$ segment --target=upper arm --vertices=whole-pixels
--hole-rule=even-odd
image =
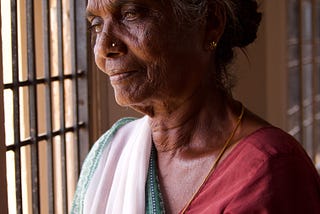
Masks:
[[[231,201],[226,208],[225,213],[298,213],[320,213],[320,187],[319,176],[305,158],[299,156],[295,156],[291,155],[284,155],[270,158],[270,160],[266,161],[252,178]]]

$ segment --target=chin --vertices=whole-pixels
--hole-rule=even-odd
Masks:
[[[131,93],[127,91],[119,90],[115,89],[114,91],[115,99],[118,105],[125,107],[129,107],[133,105],[139,104],[143,102],[145,100],[146,96],[140,96],[142,95],[136,92]]]
[[[145,87],[146,90],[141,90],[142,88],[137,89],[133,91],[121,90],[114,88],[114,93],[117,104],[123,107],[128,107],[134,110],[143,114],[146,114],[152,117],[153,113],[151,102],[153,93],[151,89],[147,90]]]
[[[123,107],[127,107],[130,106],[131,102],[132,104],[132,100],[130,100],[127,96],[123,96],[123,94],[119,95],[115,92],[114,97],[115,95],[115,100],[118,105]]]

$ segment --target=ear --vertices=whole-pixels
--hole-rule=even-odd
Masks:
[[[204,43],[205,47],[208,47],[211,42],[213,42],[218,43],[224,31],[226,23],[226,13],[225,9],[222,5],[218,3],[215,3],[210,5],[209,4],[206,26],[205,45]]]

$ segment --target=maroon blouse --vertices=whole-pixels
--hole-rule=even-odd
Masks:
[[[258,130],[239,143],[226,158],[220,164],[192,202],[186,212],[192,214],[199,214],[232,213],[236,214],[261,213],[271,213],[292,214],[296,213],[309,214],[315,213],[320,214],[320,178],[313,164],[301,146],[294,138],[277,128],[273,127],[266,127]]]

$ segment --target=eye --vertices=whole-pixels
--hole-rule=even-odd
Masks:
[[[139,15],[136,11],[130,10],[128,11],[124,11],[122,14],[122,19],[126,21],[132,21],[136,20],[139,16]]]
[[[137,5],[127,4],[129,5],[124,5],[121,9],[121,19],[124,21],[136,21],[136,20],[144,17],[146,13],[146,9],[144,7]]]
[[[91,22],[91,25],[89,26],[89,30],[94,33],[98,33],[102,32],[103,28],[103,21],[102,19],[98,17],[93,17],[95,18],[92,18],[90,22]]]
[[[89,28],[92,32],[97,33],[103,32],[102,31],[102,25],[98,24],[94,25],[91,25]]]

